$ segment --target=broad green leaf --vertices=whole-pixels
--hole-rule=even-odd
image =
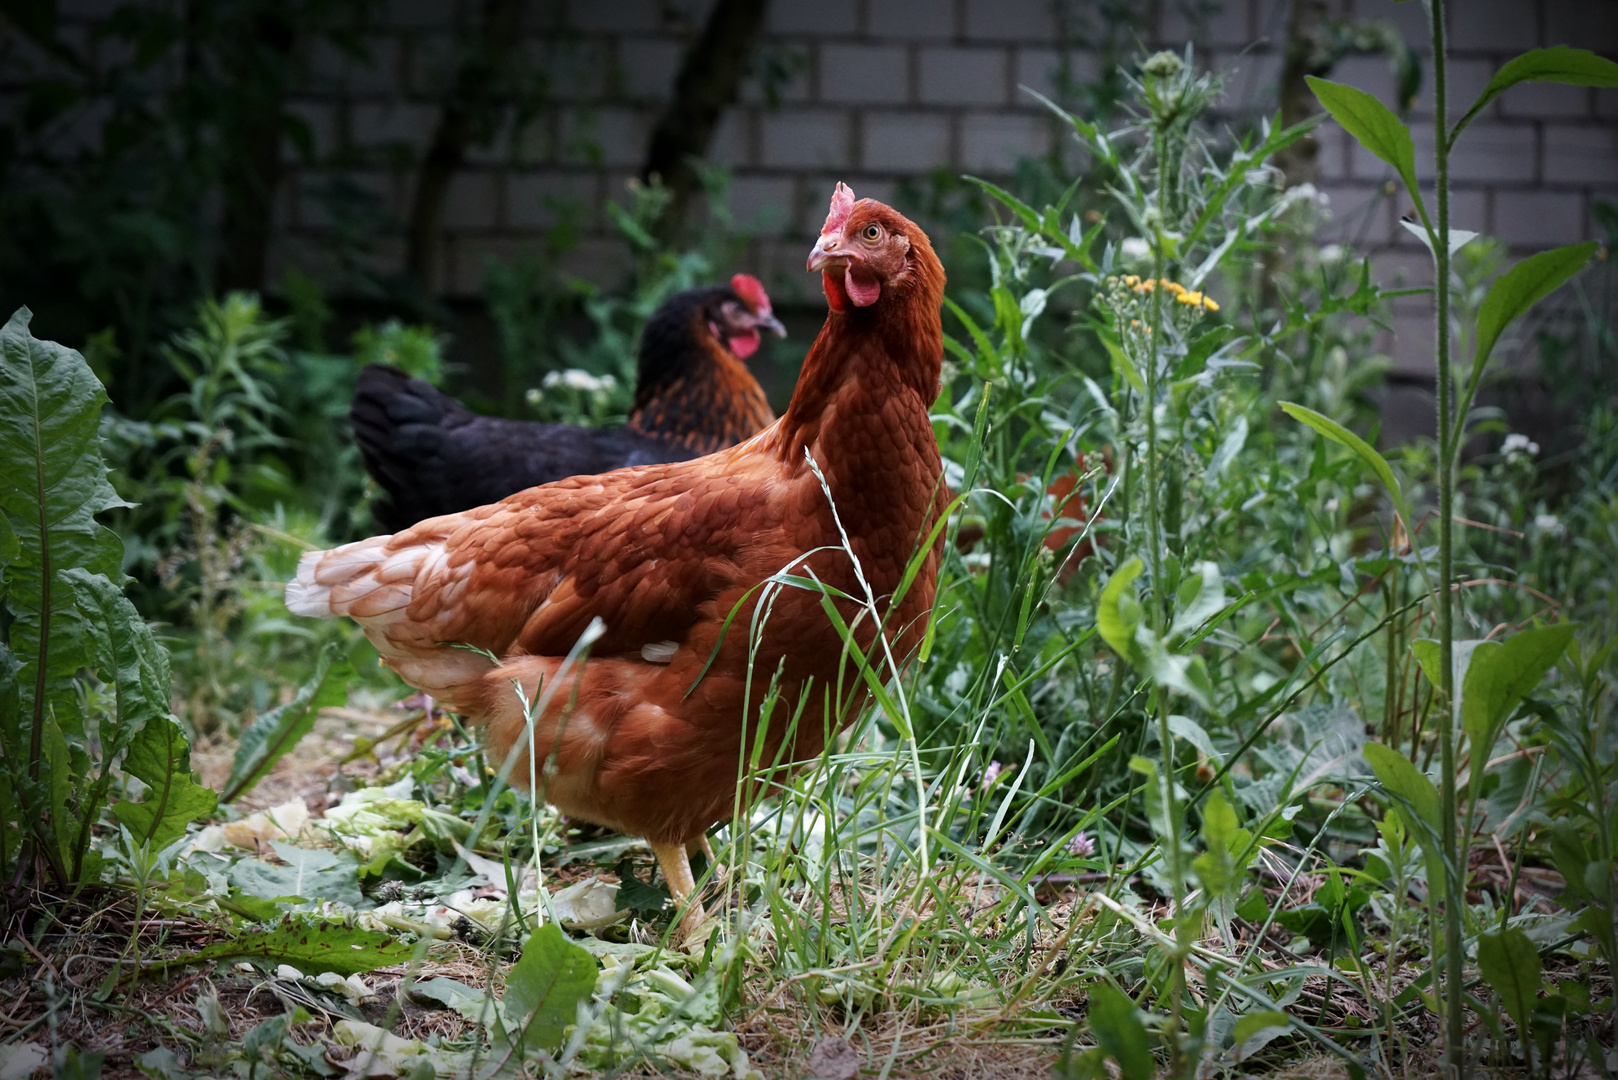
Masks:
[[[1585,265],[1599,247],[1595,241],[1555,248],[1523,259],[1494,281],[1484,299],[1478,313],[1474,359],[1474,377],[1486,363],[1501,334],[1510,323],[1521,316]]]
[[[1234,1026],[1232,1037],[1236,1046],[1240,1047],[1253,1037],[1266,1030],[1275,1028],[1286,1029],[1291,1028],[1291,1018],[1284,1012],[1277,1010],[1263,1010],[1242,1015]]]
[[[51,792],[72,791],[83,821],[94,821],[97,808],[85,805],[73,762],[85,758],[80,746],[95,733],[82,731],[83,713],[73,675],[90,664],[90,634],[64,572],[77,568],[122,583],[122,545],[115,534],[95,520],[98,513],[125,504],[108,483],[99,440],[100,414],[108,398],[79,353],[35,338],[27,331],[31,313],[22,307],[0,331],[0,477],[1,554],[4,558],[6,636],[9,655],[18,665],[6,688],[0,746],[24,828],[33,831],[55,874],[71,877],[79,832],[66,815],[50,813]],[[44,720],[53,713],[58,736],[72,740],[74,751],[31,758],[37,720],[43,750]]]
[[[1216,897],[1233,896],[1241,884],[1243,867],[1237,865],[1235,858],[1241,848],[1245,848],[1250,836],[1240,825],[1222,789],[1215,787],[1202,807],[1202,824],[1200,832],[1206,851],[1193,860],[1193,869],[1209,894]]]
[[[1245,446],[1249,433],[1249,425],[1246,416],[1238,416],[1232,425],[1231,429],[1210,460],[1204,472],[1204,484],[1210,488],[1215,488],[1220,479]]]
[[[1618,86],[1618,63],[1589,51],[1564,45],[1530,50],[1508,61],[1494,76],[1479,97],[1455,126],[1450,136],[1452,141],[1475,117],[1506,89],[1521,82],[1550,82],[1581,86],[1611,87]]]
[[[1227,605],[1223,579],[1218,564],[1205,560],[1191,568],[1193,572],[1185,575],[1178,591],[1175,615],[1169,633],[1170,638],[1194,631],[1210,618],[1222,611]]]
[[[1415,146],[1409,131],[1396,115],[1372,95],[1354,87],[1306,75],[1306,81],[1321,103],[1337,122],[1367,149],[1398,172],[1424,223],[1429,221],[1421,197],[1415,169]]]
[[[470,1022],[487,1025],[497,1017],[497,1004],[490,995],[456,980],[443,977],[436,978],[412,984],[410,992],[413,997],[420,996],[439,1003],[451,1009]]]
[[[196,951],[157,961],[154,966],[163,967],[213,960],[260,960],[275,964],[288,964],[306,973],[317,974],[329,971],[344,976],[370,971],[383,966],[408,963],[415,950],[386,934],[332,923],[314,926],[300,925],[290,920],[271,930],[250,931],[232,940],[213,944]]]
[[[9,631],[10,648],[25,665],[46,664],[48,700],[68,713],[77,714],[70,676],[87,662],[83,628],[74,604],[74,590],[59,579],[64,571],[76,567],[122,583],[122,544],[114,533],[94,519],[97,513],[125,505],[110,485],[99,442],[100,415],[107,395],[79,353],[28,334],[30,312],[23,307],[0,330],[0,476],[0,504],[18,548],[7,569],[8,590],[5,602],[15,621]],[[32,713],[35,678],[32,670],[20,682],[23,716]],[[49,625],[48,649],[40,654],[41,625]],[[50,567],[50,581],[42,575]]]
[[[312,729],[320,709],[345,705],[350,684],[356,675],[337,643],[331,643],[318,658],[314,674],[299,689],[292,701],[262,714],[242,734],[221,802],[230,802],[249,790]]]
[[[1407,525],[1411,519],[1398,480],[1386,460],[1373,448],[1357,435],[1316,411],[1292,402],[1281,402],[1280,407],[1290,416],[1352,451],[1370,466],[1385,486]]]
[[[1441,800],[1435,785],[1406,758],[1395,750],[1379,743],[1367,742],[1361,752],[1371,765],[1378,779],[1389,792],[1404,799],[1410,809],[1427,828],[1415,830],[1415,836],[1421,847],[1431,887],[1436,888],[1445,880],[1445,870],[1438,838],[1442,838],[1444,826],[1441,820]]]
[[[1497,644],[1495,648],[1474,650],[1463,681],[1461,715],[1463,728],[1471,741],[1474,760],[1489,752],[1500,727],[1526,695],[1534,689],[1565,651],[1576,630],[1575,624],[1559,624],[1522,631]],[[1482,768],[1474,769],[1474,783],[1481,782]]]
[[[1146,1030],[1134,1002],[1121,992],[1105,984],[1097,984],[1091,988],[1088,997],[1087,1017],[1091,1032],[1099,1045],[1117,1062],[1123,1080],[1151,1080],[1156,1070]]]
[[[1432,687],[1438,689],[1442,687],[1441,658],[1441,643],[1434,639],[1419,638],[1411,642],[1410,649],[1423,673]]]
[[[1179,714],[1173,714],[1168,719],[1168,726],[1175,737],[1183,739],[1208,757],[1217,760],[1222,760],[1222,757],[1214,746],[1211,739],[1203,727],[1190,718]]]
[[[533,933],[524,947],[521,958],[508,974],[502,1008],[504,1027],[513,1040],[526,1047],[554,1051],[560,1044],[567,1026],[575,1022],[578,1004],[589,999],[595,984],[597,966],[594,957],[565,937],[556,923],[547,923]]]
[[[113,813],[128,829],[137,842],[150,844],[156,850],[166,847],[182,836],[187,823],[213,813],[217,806],[216,792],[194,782],[191,775],[189,749],[184,732],[172,718],[164,717],[147,724],[134,736],[123,765],[124,772],[141,780],[149,789],[141,802],[124,799],[113,806]]]
[[[61,578],[69,584],[80,618],[88,632],[89,659],[102,682],[113,691],[117,713],[102,725],[102,757],[109,762],[117,757],[145,724],[170,717],[171,678],[169,656],[133,605],[106,576],[77,568],[65,569]]]
[[[1143,572],[1144,564],[1138,556],[1134,556],[1117,568],[1102,590],[1097,607],[1097,628],[1104,640],[1121,658],[1138,664],[1141,652],[1135,638],[1136,630],[1141,624],[1142,610],[1131,589],[1132,582]]]
[[[243,859],[230,868],[229,880],[248,894],[263,900],[285,902],[340,902],[356,908],[367,906],[358,881],[358,862],[350,855],[329,850],[305,848],[286,842],[272,841],[272,847],[285,865],[276,865],[257,859]]]
[[[1145,393],[1146,387],[1143,377],[1126,352],[1109,332],[1098,335],[1106,348],[1115,366],[1129,384],[1139,393]]]
[[[1530,1038],[1533,1013],[1541,980],[1541,960],[1537,950],[1525,933],[1515,928],[1507,928],[1498,932],[1480,934],[1477,946],[1477,957],[1480,974],[1500,997],[1502,1005],[1518,1026],[1520,1037],[1526,1042]]]

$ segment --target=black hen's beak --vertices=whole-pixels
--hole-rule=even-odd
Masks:
[[[760,328],[769,330],[779,337],[783,338],[787,336],[786,327],[771,313],[766,313],[762,315],[755,316],[755,325]]]

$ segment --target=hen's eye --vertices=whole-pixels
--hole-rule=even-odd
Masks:
[[[880,238],[881,234],[881,228],[874,223],[867,226],[863,232],[865,240],[874,241]]]

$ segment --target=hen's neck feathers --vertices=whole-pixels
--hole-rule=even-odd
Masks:
[[[830,404],[844,386],[856,382],[871,393],[865,403],[873,411],[882,411],[880,397],[896,392],[915,393],[924,412],[938,395],[943,353],[940,312],[945,284],[945,273],[924,234],[916,228],[909,234],[912,246],[911,279],[900,288],[886,290],[876,303],[866,307],[834,303],[804,362],[789,407],[780,422],[778,448],[784,459],[802,461],[803,447],[816,441]],[[841,283],[830,279],[827,287],[841,290]]]
[[[635,401],[625,427],[631,430],[670,440],[705,454],[748,438],[774,419],[761,387],[743,362],[714,336],[708,313],[709,305],[735,296],[723,287],[692,292],[690,303],[682,309],[659,311],[644,329],[640,350]]]

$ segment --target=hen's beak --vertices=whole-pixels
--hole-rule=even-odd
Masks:
[[[779,337],[783,338],[787,336],[786,328],[773,313],[756,316],[755,327],[769,330]]]
[[[834,233],[821,233],[807,260],[807,270],[811,272],[820,271],[833,259],[846,257],[848,253],[844,248],[841,235]]]

